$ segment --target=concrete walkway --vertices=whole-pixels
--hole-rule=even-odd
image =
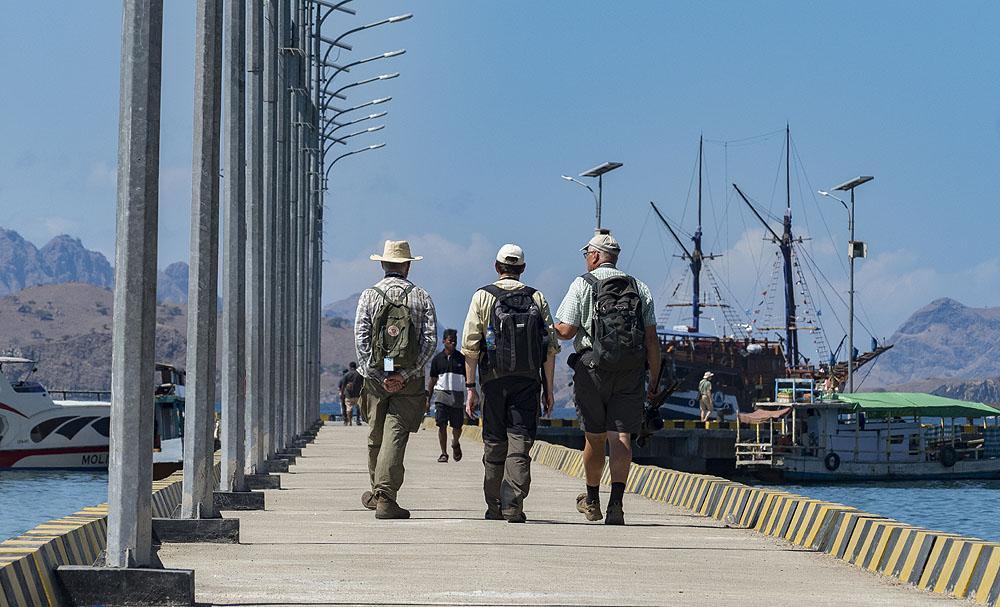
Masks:
[[[366,428],[327,425],[282,480],[282,490],[267,491],[267,511],[225,514],[241,518],[240,545],[176,544],[163,546],[159,555],[167,567],[195,568],[198,601],[214,605],[631,605],[771,605],[840,606],[962,604],[954,600],[905,587],[828,557],[744,530],[727,529],[717,522],[639,497],[625,496],[626,528],[586,522],[575,510],[574,499],[582,489],[579,481],[535,463],[532,492],[526,503],[527,525],[483,521],[481,443],[466,442],[463,461],[439,464],[436,433],[424,430],[412,437],[407,455],[406,480],[398,501],[414,514],[409,521],[379,521],[360,505],[360,494],[368,487],[365,453]]]

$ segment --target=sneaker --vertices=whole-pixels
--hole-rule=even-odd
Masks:
[[[598,521],[604,518],[600,508],[600,502],[587,502],[587,493],[583,493],[578,496],[576,502],[578,512],[582,513],[588,521]]]
[[[375,510],[377,506],[377,501],[375,497],[371,491],[365,491],[361,497],[361,502],[363,506],[367,509],[371,510]]]
[[[488,507],[484,515],[484,520],[504,520],[501,510],[497,507]]]
[[[376,519],[406,519],[410,518],[410,512],[400,507],[395,501],[385,497],[378,497],[375,516]]]
[[[607,525],[625,525],[623,508],[622,504],[608,504],[607,513],[604,522]]]
[[[437,462],[442,463],[447,463],[449,459],[449,456],[445,453],[443,453],[438,457]]]

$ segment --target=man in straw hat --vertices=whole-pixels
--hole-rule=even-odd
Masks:
[[[426,395],[424,380],[424,367],[436,349],[436,314],[433,302],[427,292],[408,280],[411,262],[423,259],[412,255],[408,241],[386,240],[382,255],[371,255],[370,259],[381,262],[385,277],[360,295],[356,316],[355,336],[358,370],[365,378],[361,398],[361,410],[370,428],[368,443],[368,463],[372,490],[362,494],[362,504],[373,511],[378,519],[409,519],[410,513],[395,502],[404,477],[403,460],[409,434],[418,431],[425,411]]]
[[[550,415],[553,405],[554,362],[559,347],[548,303],[542,293],[519,281],[526,267],[523,249],[515,244],[505,244],[498,252],[494,266],[499,280],[474,292],[464,327],[462,352],[465,356],[467,399],[466,412],[472,418],[478,405],[476,374],[479,369],[483,399],[484,495],[487,504],[486,519],[522,523],[527,521],[522,506],[530,487],[530,451],[536,436],[540,404],[543,397],[545,413]]]
[[[652,296],[645,284],[616,268],[621,246],[608,230],[599,230],[582,249],[587,273],[575,279],[558,309],[556,329],[561,339],[574,339],[576,353],[572,359],[575,402],[582,421],[586,439],[583,456],[587,491],[577,497],[577,509],[590,521],[604,520],[605,525],[624,525],[623,495],[631,461],[631,434],[639,432],[642,424],[644,398],[654,398],[661,363]],[[611,492],[606,515],[602,515],[599,500],[599,486],[604,466],[606,440],[610,451]],[[647,366],[651,380],[645,390]]]
[[[700,417],[702,422],[708,421],[713,411],[713,398],[711,378],[715,375],[710,371],[706,371],[699,383],[698,388],[699,395]]]

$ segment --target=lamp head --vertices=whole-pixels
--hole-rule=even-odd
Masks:
[[[392,79],[397,77],[401,74],[397,72],[396,73],[386,74],[385,74],[378,76],[378,80],[383,80]]]
[[[385,98],[380,98],[372,100],[371,103],[372,105],[384,103],[389,101],[393,98],[391,97],[383,97]]]
[[[401,15],[395,16],[388,19],[388,23],[394,23],[404,21],[409,19],[413,17],[413,13],[408,13]]]
[[[561,177],[565,180],[570,181],[574,181],[574,180],[571,176],[565,175],[561,175]]]
[[[382,57],[387,58],[388,58],[404,54],[406,52],[404,48],[399,50],[387,52],[382,55]]]
[[[820,190],[817,192],[822,196],[826,197],[830,195],[829,192]]]

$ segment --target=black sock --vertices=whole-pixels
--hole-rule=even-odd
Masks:
[[[621,505],[623,502],[623,496],[625,489],[625,483],[617,482],[613,482],[611,486],[611,495],[609,500],[609,504],[614,504]]]
[[[595,503],[599,502],[599,486],[591,486],[587,485],[587,503]]]

